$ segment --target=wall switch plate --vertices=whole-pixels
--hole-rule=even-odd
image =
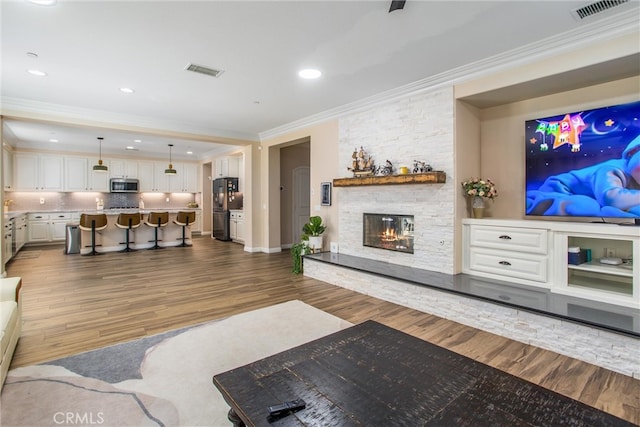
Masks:
[[[611,248],[606,248],[605,251],[606,257],[615,257],[615,249]]]
[[[333,253],[337,253],[338,251],[338,243],[336,242],[331,242],[330,245],[330,251]]]
[[[44,204],[45,202],[45,201],[44,197],[40,197],[40,204]]]

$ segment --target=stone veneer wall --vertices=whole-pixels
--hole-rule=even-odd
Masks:
[[[412,168],[414,160],[424,161],[437,170],[445,171],[448,177],[446,184],[385,185],[381,186],[343,187],[336,189],[339,200],[339,252],[352,255],[451,274],[454,268],[454,204],[455,192],[453,179],[454,163],[454,96],[452,86],[423,93],[411,95],[387,104],[341,118],[339,122],[339,159],[344,162],[344,177],[350,177],[351,173],[346,169],[350,164],[353,151],[362,147],[373,157],[377,165],[384,165],[386,160],[391,161],[396,169],[403,165]],[[364,212],[415,215],[414,255],[362,246],[363,216]]]
[[[542,348],[636,378],[640,378],[640,339],[614,333],[564,320],[458,295],[358,271],[308,259],[304,264],[304,275],[370,296],[428,313],[511,339]]]

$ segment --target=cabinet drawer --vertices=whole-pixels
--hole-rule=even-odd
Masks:
[[[48,221],[49,219],[49,214],[47,213],[31,213],[29,214],[28,215],[28,221]]]
[[[58,213],[50,213],[49,216],[50,220],[54,221],[59,220],[71,220],[72,216],[71,213],[65,212],[62,212]]]
[[[474,271],[496,274],[502,276],[524,279],[543,283],[547,282],[548,271],[547,264],[547,257],[542,255],[529,254],[514,252],[509,252],[480,248],[470,248],[469,268]]]
[[[503,250],[516,251],[540,254],[546,254],[548,245],[547,238],[547,230],[541,229],[525,229],[502,227],[492,227],[476,226],[470,228],[470,245]]]

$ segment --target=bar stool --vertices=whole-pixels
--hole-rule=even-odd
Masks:
[[[191,211],[190,212],[184,211],[179,211],[173,223],[178,225],[182,227],[182,236],[181,238],[182,242],[179,246],[181,247],[192,246],[191,244],[187,244],[185,234],[186,228],[195,222],[196,216],[195,212]]]
[[[106,214],[81,214],[79,228],[84,231],[91,231],[91,245],[92,251],[84,255],[98,255],[102,253],[96,251],[96,232],[101,231],[107,228],[107,218]]]
[[[115,224],[118,228],[125,229],[126,239],[126,248],[119,252],[129,252],[137,250],[130,247],[130,231],[138,228],[141,224],[141,215],[138,211],[138,213],[120,213],[117,218],[116,224]]]
[[[150,212],[145,223],[146,225],[154,228],[154,244],[155,245],[148,249],[161,249],[164,248],[158,245],[158,229],[164,227],[168,224],[169,220],[169,216],[168,212]]]

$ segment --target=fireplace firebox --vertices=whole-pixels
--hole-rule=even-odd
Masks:
[[[363,213],[363,245],[377,248],[408,253],[414,253],[414,215],[403,215]]]

